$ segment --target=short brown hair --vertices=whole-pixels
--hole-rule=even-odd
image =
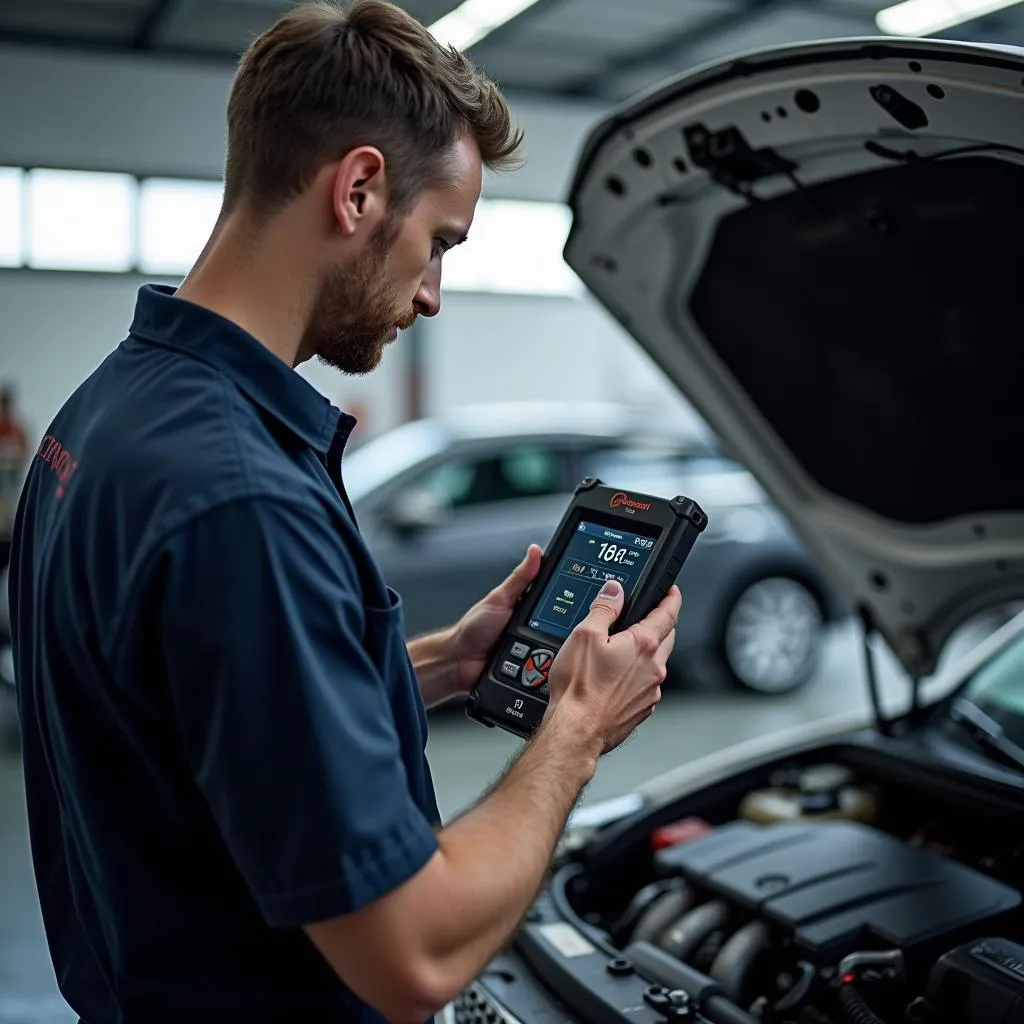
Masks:
[[[411,15],[385,0],[354,0],[344,5],[322,0],[297,5],[254,41],[242,57],[229,100],[224,206],[228,211],[242,198],[258,217],[269,215],[307,188],[321,168],[360,145],[376,145],[388,161],[389,201],[399,212],[409,207],[423,188],[443,178],[447,154],[462,135],[470,132],[478,143],[485,166],[500,170],[514,165],[523,138],[498,87],[456,49],[443,46]]]

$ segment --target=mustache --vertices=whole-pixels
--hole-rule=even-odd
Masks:
[[[418,318],[418,314],[414,312],[410,312],[408,315],[395,321],[396,325],[400,330],[405,331],[412,327]]]

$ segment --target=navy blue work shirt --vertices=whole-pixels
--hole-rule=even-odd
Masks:
[[[341,984],[300,927],[361,908],[413,876],[435,852],[439,816],[425,754],[427,716],[405,643],[400,601],[385,584],[356,527],[341,481],[341,453],[354,423],[240,327],[158,286],[141,288],[130,335],[67,401],[46,433],[30,470],[16,521],[10,584],[32,854],[48,941],[62,995],[87,1024],[378,1022],[383,1019]]]

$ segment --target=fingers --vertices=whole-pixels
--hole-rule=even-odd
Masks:
[[[676,631],[674,628],[665,639],[661,643],[657,651],[656,658],[657,662],[662,665],[666,662],[674,647],[676,638]]]
[[[637,725],[651,716],[662,699],[662,687],[656,687],[652,696],[651,702],[648,706],[638,717]]]
[[[514,605],[526,588],[536,577],[539,571],[542,559],[542,549],[537,544],[531,544],[528,549],[523,559],[502,583],[497,588],[502,600],[510,606]]]
[[[625,725],[606,746],[604,752],[608,753],[622,745],[636,730],[641,725],[653,715],[654,711],[654,704],[631,718]]]
[[[673,586],[659,605],[641,622],[634,625],[631,629],[638,638],[638,649],[643,649],[641,637],[648,632],[653,633],[656,647],[675,629],[681,607],[681,595],[677,586]]]
[[[624,593],[621,585],[617,581],[611,580],[604,584],[602,589],[591,605],[590,611],[584,622],[601,629],[602,631],[607,632],[621,613],[624,602]]]
[[[680,589],[677,585],[673,585],[659,604],[654,610],[651,615],[663,612],[672,618],[673,625],[678,619],[682,605],[682,597]]]

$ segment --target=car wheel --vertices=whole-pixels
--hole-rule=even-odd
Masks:
[[[823,615],[818,599],[808,587],[794,579],[782,577],[768,577],[750,584],[738,594],[725,616],[721,648],[725,668],[734,682],[744,689],[763,694],[776,695],[791,692],[807,682],[816,667],[821,647],[823,628]]]

